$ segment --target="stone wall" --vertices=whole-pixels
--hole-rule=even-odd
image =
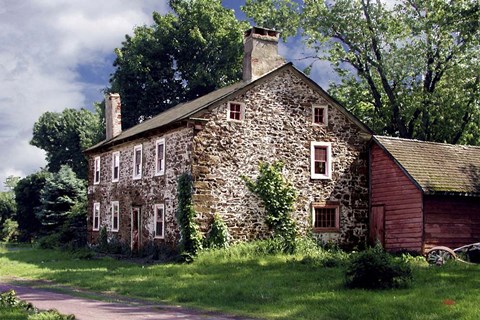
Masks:
[[[88,229],[89,243],[96,243],[100,231],[93,231],[93,202],[100,202],[100,213],[101,227],[105,226],[110,237],[115,237],[130,246],[131,236],[131,213],[132,207],[139,207],[141,211],[141,240],[143,244],[153,241],[154,231],[154,204],[165,204],[165,239],[156,241],[164,241],[171,244],[178,242],[178,229],[175,216],[177,179],[183,172],[190,172],[193,129],[185,127],[160,133],[116,146],[99,154],[89,155],[89,175],[93,178],[94,170],[94,160],[95,156],[101,155],[101,175],[100,184],[94,186],[91,178],[88,190],[89,210]],[[155,176],[155,143],[161,137],[165,138],[165,175]],[[138,180],[133,180],[133,152],[134,146],[142,144],[142,178]],[[118,232],[112,232],[111,201],[119,201],[120,209],[120,223]],[[112,182],[112,154],[115,150],[120,152],[120,176],[118,182]]]
[[[245,103],[245,119],[241,122],[227,121],[227,102],[201,116],[209,121],[203,124],[203,129],[197,132],[193,141],[193,151],[194,203],[203,232],[208,229],[208,224],[213,214],[218,213],[223,217],[234,240],[249,240],[266,237],[268,233],[259,199],[248,191],[240,175],[255,177],[258,172],[258,163],[262,161],[271,162],[279,159],[285,163],[285,174],[299,192],[294,215],[301,234],[311,233],[312,206],[313,202],[335,201],[340,203],[340,232],[314,234],[324,242],[332,241],[347,246],[353,246],[366,241],[368,215],[367,142],[360,137],[361,130],[320,93],[306,84],[291,71],[287,70],[230,100]],[[332,142],[333,173],[331,180],[311,180],[310,175],[310,141]],[[312,124],[312,104],[329,104],[327,127]]]

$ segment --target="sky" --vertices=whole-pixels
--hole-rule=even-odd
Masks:
[[[121,46],[126,34],[132,34],[135,26],[148,25],[152,24],[152,12],[166,13],[169,9],[166,0],[84,0],[80,1],[62,0],[0,0],[0,191],[6,178],[10,175],[24,177],[46,166],[44,151],[29,144],[34,123],[45,111],[60,112],[66,108],[92,108],[94,102],[100,102],[103,98],[102,90],[108,86],[108,78],[113,71],[114,49]],[[306,61],[300,59],[305,50],[299,40],[292,40],[279,46],[279,53],[301,69],[306,66]],[[311,77],[325,89],[334,75],[328,62],[315,63]],[[234,9],[238,19],[246,19],[239,7],[245,0],[223,0],[223,6]]]

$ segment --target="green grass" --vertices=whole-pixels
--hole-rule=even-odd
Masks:
[[[379,291],[349,290],[344,287],[344,267],[326,268],[312,262],[302,262],[302,257],[281,255],[262,257],[251,253],[246,246],[239,246],[226,253],[219,251],[202,254],[196,262],[189,264],[163,264],[143,266],[109,258],[90,260],[75,260],[69,253],[50,250],[33,249],[12,251],[0,248],[0,277],[4,280],[18,277],[36,280],[49,280],[59,284],[106,293],[111,293],[158,302],[181,305],[241,315],[273,319],[478,319],[480,312],[480,265],[452,264],[441,267],[429,267],[421,264],[414,267],[414,280],[411,288]]]

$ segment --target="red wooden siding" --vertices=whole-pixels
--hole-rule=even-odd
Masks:
[[[371,154],[371,168],[370,183],[371,189],[371,207],[380,206],[384,205],[384,246],[386,250],[393,251],[404,250],[421,251],[423,234],[422,193],[388,155],[378,145],[373,144],[370,150]]]
[[[467,244],[480,241],[480,199],[471,197],[435,196],[425,196],[424,204],[425,224],[425,245],[426,249],[437,245],[441,245],[455,248]]]

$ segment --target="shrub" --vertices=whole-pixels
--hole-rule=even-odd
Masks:
[[[213,218],[212,224],[207,236],[206,241],[206,247],[211,248],[228,248],[228,241],[229,235],[227,226],[221,217],[216,213]]]
[[[352,288],[377,289],[395,288],[406,287],[410,284],[412,277],[412,273],[410,265],[401,259],[397,259],[385,252],[381,246],[377,244],[375,247],[368,249],[353,256],[346,270],[346,286]]]
[[[16,241],[19,234],[18,227],[18,223],[11,219],[9,218],[4,221],[2,232],[3,240],[6,242],[12,242]]]
[[[108,252],[108,236],[107,231],[105,226],[102,226],[102,228],[100,230],[98,242],[98,248],[99,252],[106,253]]]

